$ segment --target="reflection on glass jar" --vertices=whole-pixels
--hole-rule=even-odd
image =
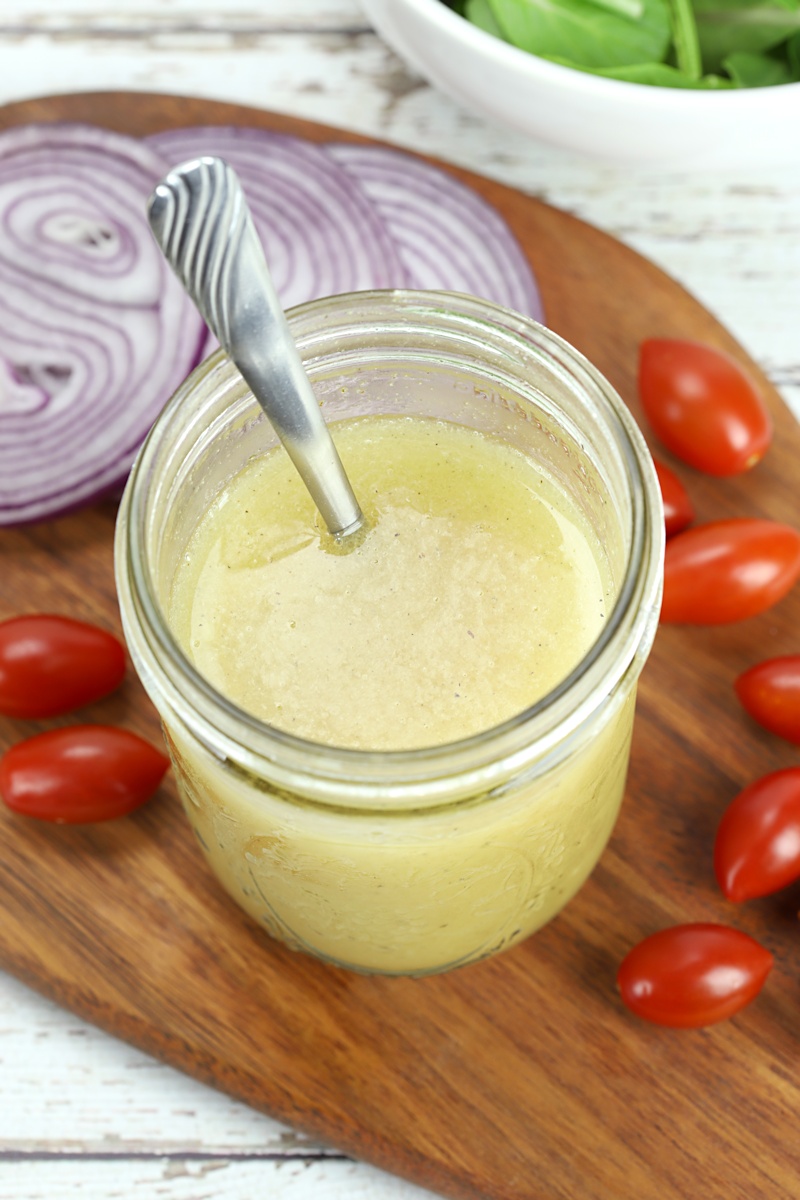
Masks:
[[[453,487],[420,486],[411,524],[378,495],[372,523],[388,535],[319,568],[326,535],[283,469],[271,430],[236,372],[220,354],[202,364],[164,411],[134,467],[120,512],[115,559],[123,622],[134,663],[163,721],[189,821],[215,874],[234,899],[275,938],[343,967],[392,974],[426,974],[475,961],[525,938],[554,916],[588,877],[611,833],[624,790],[637,678],[652,643],[660,598],[663,533],[658,486],[643,440],[622,402],[597,372],[563,341],[528,319],[465,296],[394,292],[353,294],[315,302],[290,313],[291,326],[334,438],[349,450],[357,482],[368,492],[405,494],[407,471],[452,472]],[[326,578],[337,579],[337,561],[348,563],[347,604],[364,600],[365,620],[348,644],[341,614],[315,643],[301,612],[281,606],[294,587],[293,606],[335,599]],[[416,547],[429,528],[445,530],[453,560],[415,565]],[[427,629],[428,586],[455,596],[453,614]],[[438,692],[441,664],[453,655],[466,691]],[[424,445],[403,457],[421,428],[442,435],[433,460]],[[570,556],[588,566],[551,597]],[[477,601],[493,571],[498,581],[486,616]],[[551,631],[542,634],[546,595],[533,602],[540,582],[550,593]],[[504,541],[506,523],[513,532],[501,559],[482,560]],[[367,593],[388,561],[386,592]],[[422,622],[427,630],[415,657],[408,648]],[[342,668],[362,655],[350,686]],[[464,639],[453,641],[453,629],[465,611]],[[293,573],[295,552],[312,557]],[[406,587],[409,604],[391,609]]]

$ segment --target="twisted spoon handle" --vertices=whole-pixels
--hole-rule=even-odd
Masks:
[[[151,228],[168,263],[261,405],[304,481],[331,534],[346,534],[360,527],[363,518],[293,340],[275,289],[236,173],[219,158],[205,157],[177,166],[157,186],[150,199],[148,213]]]

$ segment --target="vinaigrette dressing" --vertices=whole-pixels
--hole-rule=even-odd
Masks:
[[[664,533],[658,482],[643,438],[621,398],[592,366],[549,329],[472,296],[397,291],[329,297],[294,311],[289,323],[369,527],[342,547],[328,536],[283,449],[265,453],[264,417],[234,366],[220,354],[205,361],[163,410],[131,474],[117,522],[116,561],[121,614],[131,657],[162,719],[184,808],[211,871],[237,904],[276,940],[342,968],[396,975],[425,975],[476,962],[528,937],[558,914],[589,877],[612,831],[625,786],[637,682],[655,633],[661,596]]]
[[[229,699],[268,723],[311,741],[366,750],[411,749],[454,741],[501,723],[547,694],[580,661],[599,633],[609,604],[608,570],[601,551],[577,508],[522,451],[470,428],[430,418],[377,416],[338,423],[336,443],[369,525],[353,547],[343,552],[323,529],[315,507],[282,448],[246,466],[214,503],[195,532],[173,586],[170,622],[196,667]]]

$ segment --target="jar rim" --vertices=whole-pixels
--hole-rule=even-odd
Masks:
[[[239,377],[234,365],[219,350],[200,364],[166,404],[136,458],[120,506],[115,545],[115,565],[123,624],[132,654],[148,691],[156,690],[183,724],[214,754],[256,778],[265,762],[273,775],[291,782],[297,774],[316,781],[316,796],[334,804],[341,784],[347,783],[348,804],[368,802],[377,786],[384,800],[408,798],[424,783],[429,806],[439,794],[450,794],[456,775],[471,789],[480,775],[484,787],[547,756],[582,728],[623,677],[634,667],[637,674],[652,644],[659,610],[664,539],[660,489],[644,438],[624,402],[598,370],[570,344],[538,322],[493,303],[453,292],[386,290],[344,294],[311,301],[286,312],[302,356],[338,321],[350,328],[381,329],[381,322],[440,321],[457,333],[495,341],[511,352],[534,347],[574,373],[599,404],[624,463],[632,503],[631,542],[621,585],[612,608],[594,644],[557,687],[525,709],[497,725],[456,741],[413,749],[374,751],[320,744],[272,726],[225,697],[195,668],[173,635],[156,595],[145,547],[151,490],[148,486],[153,460],[177,415],[201,381],[215,374],[218,383]]]

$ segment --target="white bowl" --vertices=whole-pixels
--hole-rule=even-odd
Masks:
[[[459,16],[439,0],[362,0],[364,10],[378,32],[417,72],[470,109],[548,143],[616,164],[671,169],[746,168],[797,162],[797,132],[800,127],[800,83],[750,89],[699,91],[640,85],[600,77],[547,62],[491,36]]]

